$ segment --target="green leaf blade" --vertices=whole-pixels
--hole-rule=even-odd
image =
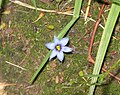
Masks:
[[[101,40],[97,54],[97,55],[94,68],[93,73],[93,75],[99,74],[102,67],[102,64],[107,50],[110,40],[110,39],[112,35],[113,30],[115,26],[115,24],[117,20],[120,10],[120,6],[113,3],[110,11],[108,17],[105,27],[105,28],[103,32]],[[93,95],[95,89],[95,85],[94,85],[90,86],[90,87],[88,95]],[[93,77],[91,80],[91,84],[93,84],[97,82],[98,77]]]

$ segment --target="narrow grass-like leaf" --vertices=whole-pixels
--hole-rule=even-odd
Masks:
[[[64,36],[67,32],[72,26],[79,17],[81,7],[82,3],[82,0],[76,0],[75,3],[74,10],[73,17],[69,23],[64,27],[58,36],[59,39],[60,37],[60,39],[64,37]],[[65,31],[66,31],[66,32],[65,33]]]
[[[0,0],[0,10],[2,6],[2,0]]]
[[[93,73],[93,75],[98,75],[100,72],[104,58],[109,44],[112,33],[115,26],[116,21],[118,17],[120,10],[120,6],[116,4],[113,3],[110,10],[107,21],[105,27],[105,28],[103,32],[101,40],[97,54],[97,55],[94,68]],[[95,89],[95,85],[91,85],[89,91],[88,95],[93,95]],[[97,82],[98,78],[99,77],[92,77],[91,84],[95,84]]]
[[[58,36],[58,38],[61,38],[59,39],[63,38],[68,31],[79,17],[80,13],[81,6],[82,4],[82,0],[76,0],[75,3],[74,10],[73,17],[69,23],[63,28]],[[48,52],[48,53],[41,64],[36,72],[35,72],[30,81],[30,83],[33,83],[41,71],[42,68],[44,67],[48,60],[51,53],[51,51]]]
[[[120,63],[120,59],[114,63],[107,72],[106,72],[102,74],[95,75],[91,74],[92,75],[88,74],[90,75],[81,75],[81,77],[99,77],[98,81],[99,82],[94,85],[98,85],[99,84],[100,85],[103,81],[106,76],[114,69],[118,67]]]
[[[36,1],[37,0],[32,0],[34,6],[37,12]]]
[[[98,82],[102,82],[105,77],[114,69],[119,66],[120,62],[120,59],[112,65],[108,71],[102,74],[103,75],[99,77]],[[101,75],[101,74],[100,73],[100,75]]]
[[[113,3],[120,5],[120,0],[112,0]]]

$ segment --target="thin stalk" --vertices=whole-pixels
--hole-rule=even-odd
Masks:
[[[93,75],[98,75],[99,74],[102,67],[102,64],[107,50],[110,40],[110,39],[112,35],[113,30],[115,26],[116,21],[118,17],[120,10],[120,6],[113,3],[111,7],[111,9],[109,13],[108,18],[106,23],[105,28],[103,32],[101,40],[97,54],[96,60],[93,72]],[[89,91],[88,95],[93,95],[94,93],[96,85],[95,87],[95,85],[91,85]],[[91,84],[95,84],[97,82],[98,78],[99,77],[92,77]]]
[[[73,17],[69,23],[63,28],[58,36],[58,38],[61,38],[59,39],[63,38],[68,31],[76,21],[79,17],[80,13],[81,6],[82,4],[82,0],[76,0],[75,3],[74,10]],[[42,69],[44,67],[48,60],[51,53],[51,51],[48,52],[48,53],[41,64],[38,68],[39,69],[35,72],[30,81],[30,85],[31,84],[35,81]]]
[[[2,6],[2,0],[0,0],[0,10]]]

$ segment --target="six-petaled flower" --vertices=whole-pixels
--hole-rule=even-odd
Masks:
[[[48,49],[52,50],[52,52],[50,56],[50,60],[56,56],[57,56],[58,59],[62,62],[64,58],[64,53],[62,52],[72,52],[72,48],[70,48],[64,45],[67,45],[69,40],[69,38],[65,37],[67,38],[62,38],[60,41],[55,35],[54,37],[54,42],[47,43],[46,46]]]

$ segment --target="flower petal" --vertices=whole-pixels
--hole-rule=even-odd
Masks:
[[[51,42],[44,45],[49,49],[53,50],[55,48],[55,44]]]
[[[66,46],[62,47],[62,50],[60,51],[67,52],[72,52],[72,48],[70,48]]]
[[[60,43],[59,39],[55,36],[54,37],[54,41],[55,45]]]
[[[60,42],[62,46],[64,46],[68,43],[69,39],[69,38],[66,37],[66,38],[61,39]]]
[[[57,55],[57,58],[62,62],[64,58],[64,54],[61,50]]]
[[[58,53],[55,49],[54,49],[51,54],[50,57],[50,59],[48,60],[50,60],[55,57]]]

